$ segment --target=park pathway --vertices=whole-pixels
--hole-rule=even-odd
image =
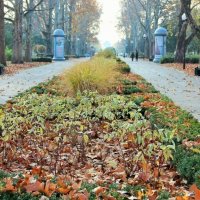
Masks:
[[[194,117],[200,121],[200,77],[193,77],[186,74],[173,68],[171,68],[165,67],[159,64],[154,63],[143,60],[139,60],[138,62],[134,61],[132,62],[130,58],[122,58],[126,63],[130,65],[131,69],[132,72],[140,75],[145,78],[148,82],[152,83],[156,89],[173,100],[175,104],[179,106],[183,109],[191,113]]]
[[[44,65],[42,66],[24,70],[12,75],[6,75],[0,76],[0,104],[3,104],[8,100],[15,96],[19,93],[24,91],[42,82],[46,81],[59,74],[66,69],[68,69],[74,65],[81,62],[88,60],[88,58],[83,58],[79,59],[72,59],[62,62],[54,62],[50,64]]]

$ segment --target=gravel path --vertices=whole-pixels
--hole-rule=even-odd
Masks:
[[[64,70],[69,68],[76,64],[87,60],[87,58],[84,58],[80,59],[72,59],[62,62],[56,62],[46,65],[39,67],[24,70],[17,73],[13,75],[6,75],[0,76],[0,104],[4,103],[8,100],[15,96],[19,93],[24,91],[42,82],[46,81],[54,76],[59,74]]]
[[[132,62],[130,58],[121,58],[130,65],[132,72],[133,72],[140,75],[145,78],[148,82],[152,83],[156,89],[173,100],[175,104],[179,106],[183,109],[191,113],[194,117],[200,121],[200,77],[189,76],[183,72],[179,71],[175,69],[162,66],[159,64],[155,64],[155,63],[142,60],[137,61],[139,62],[134,61]]]

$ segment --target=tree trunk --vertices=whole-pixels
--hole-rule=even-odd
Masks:
[[[60,8],[59,10],[60,4],[59,2],[61,1],[56,1],[55,6],[55,17],[54,22],[55,20],[55,29],[58,29],[59,27],[60,21],[59,23],[60,16],[59,18],[60,12],[59,14]]]
[[[194,31],[191,33],[189,37],[187,37],[186,32],[187,34],[187,29],[189,21],[187,18],[187,20],[183,22],[182,20],[182,16],[185,12],[187,16],[190,14],[191,14],[191,0],[185,0],[183,1],[181,0],[181,8],[179,16],[179,29],[177,41],[175,55],[175,61],[178,62],[183,62],[185,53],[186,53],[187,49],[188,46],[196,34],[196,32]]]
[[[186,32],[188,24],[189,23],[186,22],[182,23],[182,26],[178,34],[177,42],[176,46],[175,59],[176,62],[183,62],[184,56],[185,53],[187,48],[186,47]]]
[[[16,63],[15,64],[19,63],[23,63],[23,51],[22,36],[23,32],[22,29],[23,9],[23,1],[21,0],[15,0],[15,15],[14,26],[13,43],[13,52],[12,63]]]
[[[25,61],[27,62],[31,62],[32,58],[32,20],[33,10],[32,12],[33,6],[33,1],[30,1],[29,5],[28,6],[29,11],[28,12],[26,16],[26,26],[27,24],[26,31],[26,40],[25,55]]]
[[[5,41],[4,26],[4,1],[2,0],[0,0],[0,63],[6,66],[5,51]]]
[[[46,26],[47,33],[46,38],[46,43],[47,41],[46,47],[47,45],[47,54],[50,55],[52,54],[52,19],[53,9],[53,5],[52,0],[49,0],[49,9],[48,24]]]

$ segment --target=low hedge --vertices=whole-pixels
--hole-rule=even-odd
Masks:
[[[199,63],[199,59],[200,59],[199,55],[188,55],[190,56],[186,56],[186,63],[190,63],[194,64]]]
[[[48,57],[42,57],[38,58],[32,58],[32,62],[52,62],[52,58]]]
[[[199,55],[187,55],[185,59],[186,64],[187,63],[191,63],[194,64],[199,63],[199,59],[200,59]],[[168,63],[174,63],[175,61],[175,59],[173,55],[167,55],[163,57],[160,62],[161,64]]]
[[[173,56],[169,55],[167,55],[163,57],[160,61],[161,64],[168,63],[174,63],[175,60]]]
[[[0,63],[0,75],[3,74],[4,70],[4,65]]]
[[[131,72],[131,68],[127,65],[122,66],[120,68],[120,72],[124,74],[129,73]]]

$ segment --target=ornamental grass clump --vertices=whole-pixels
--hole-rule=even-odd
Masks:
[[[102,94],[108,93],[113,91],[113,90],[116,86],[117,82],[117,78],[119,75],[119,73],[117,69],[117,64],[115,60],[113,59],[106,59],[102,57],[94,57],[92,60],[85,62],[79,64],[69,70],[65,71],[63,75],[61,77],[57,86],[61,90],[69,95],[76,95],[78,91],[79,92],[82,92],[81,93],[86,90],[91,91],[97,91]]]

